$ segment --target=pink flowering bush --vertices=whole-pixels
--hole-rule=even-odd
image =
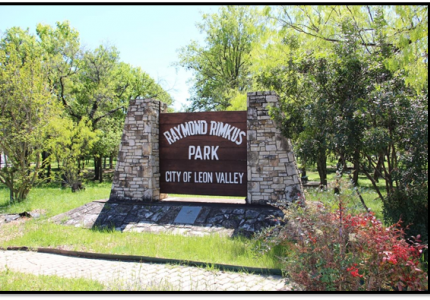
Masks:
[[[288,247],[289,251],[283,259],[285,266],[285,273],[305,290],[310,291],[379,291],[383,290],[410,291],[419,291],[428,290],[428,274],[423,271],[421,261],[423,249],[428,247],[420,243],[419,236],[414,240],[406,241],[404,237],[404,232],[399,223],[386,227],[371,213],[364,213],[353,215],[347,212],[344,203],[344,196],[337,196],[339,201],[339,209],[333,212],[326,210],[322,204],[309,204],[305,207],[293,204],[286,211],[287,226],[275,228],[262,232],[259,238],[261,243],[266,249],[277,244],[281,244]]]

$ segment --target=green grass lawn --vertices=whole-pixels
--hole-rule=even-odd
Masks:
[[[155,283],[148,285],[143,285],[140,282],[126,283],[120,279],[108,282],[101,282],[86,278],[68,278],[52,275],[35,275],[21,272],[17,272],[9,270],[0,271],[0,292],[24,292],[63,291],[68,292],[81,291],[100,292],[123,291],[176,291],[176,288],[172,285],[166,282]]]
[[[256,250],[257,243],[251,239],[222,237],[215,234],[202,237],[188,237],[179,235],[123,232],[117,231],[99,231],[54,224],[44,220],[30,220],[24,223],[13,225],[3,226],[0,235],[0,247],[17,246],[26,246],[31,248],[44,247],[60,248],[70,250],[113,254],[134,255],[197,261],[212,263],[229,264],[254,267],[279,268],[277,256],[285,250],[280,247],[274,248],[265,255],[260,255]]]
[[[2,186],[0,186],[0,213],[20,213],[24,211],[28,212],[33,210],[40,209],[45,210],[47,218],[70,210],[92,201],[109,198],[112,183],[110,182],[98,183],[90,182],[85,184],[86,190],[80,192],[72,193],[70,188],[62,189],[59,184],[51,184],[40,187],[33,188],[30,192],[27,200],[21,203],[16,203],[11,206],[9,204],[9,190]]]
[[[366,205],[375,215],[378,219],[383,220],[382,207],[382,202],[375,191],[370,180],[365,175],[361,174],[359,175],[358,186],[355,188],[350,184],[348,174],[344,174],[340,180],[341,186],[341,194],[348,196],[348,208],[354,213],[365,211],[358,196],[357,191],[361,194]],[[334,166],[327,168],[328,172],[327,176],[328,186],[327,190],[321,190],[318,188],[306,188],[306,201],[319,201],[335,210],[338,206],[337,198],[334,195],[334,184],[336,180],[336,171]],[[319,176],[317,171],[313,168],[307,171],[308,181],[319,181]],[[383,195],[386,195],[384,180],[380,179],[378,185]]]
[[[8,195],[8,189],[0,188],[0,213],[19,213],[25,211],[41,210],[44,215],[38,219],[31,219],[23,223],[13,224],[4,224],[0,233],[0,247],[17,246],[62,248],[72,250],[116,254],[137,255],[200,261],[204,262],[228,264],[256,267],[278,268],[278,256],[284,250],[278,247],[273,249],[265,255],[261,255],[255,250],[256,242],[251,239],[222,237],[215,235],[200,237],[188,237],[177,235],[90,230],[86,229],[54,224],[48,221],[48,218],[73,209],[94,200],[108,198],[112,183],[88,183],[85,190],[74,194],[68,189],[62,189],[53,185],[46,187],[32,189],[28,198],[25,202],[9,206]]]
[[[94,200],[105,199],[109,197],[111,186],[111,182],[98,183],[88,182],[85,191],[74,193],[69,188],[63,189],[57,184],[51,184],[32,189],[27,200],[21,203],[9,205],[9,191],[4,187],[0,187],[0,213],[18,213],[38,210],[42,212],[43,217],[13,224],[3,224],[0,233],[0,247],[14,246],[41,247],[50,247],[81,251],[117,254],[137,255],[198,261],[256,267],[279,268],[278,256],[284,254],[287,250],[281,247],[274,248],[262,256],[257,250],[257,242],[251,239],[221,237],[217,235],[201,237],[188,237],[177,235],[90,230],[86,229],[54,224],[47,220],[51,217],[66,212]],[[382,209],[380,201],[374,191],[369,187],[371,183],[361,176],[359,189],[366,203],[375,213],[377,217],[382,219]],[[307,201],[320,201],[336,210],[337,202],[331,188],[325,191],[317,189],[307,189],[306,193]],[[357,211],[363,211],[362,207],[358,197],[352,188],[342,187],[341,192],[350,196],[350,209]],[[310,180],[318,180],[318,174],[312,170],[307,172]],[[334,172],[329,174],[329,181],[334,181]],[[176,197],[188,197],[191,195],[169,195]]]
[[[74,279],[65,278],[57,276],[35,275],[5,270],[7,271],[0,271],[0,291],[14,291],[18,292],[23,291],[29,291],[33,292],[38,291],[101,291],[106,290],[106,287],[102,284],[96,281],[82,278]]]

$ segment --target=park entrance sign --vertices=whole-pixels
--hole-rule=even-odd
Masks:
[[[237,112],[212,112],[190,113],[161,113],[159,126],[160,136],[160,193],[167,193],[231,196],[247,196],[247,112],[242,110]]]
[[[303,191],[290,141],[283,136],[269,115],[269,107],[278,107],[279,97],[273,92],[253,92],[247,94],[247,111],[231,112],[174,113],[167,113],[167,105],[155,99],[138,99],[130,101],[127,113],[109,201],[160,201],[169,193],[199,195],[244,196],[247,204],[263,204],[291,202],[303,197]]]

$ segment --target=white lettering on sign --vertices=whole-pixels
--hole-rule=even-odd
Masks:
[[[227,123],[212,121],[210,123],[211,125],[209,133],[211,135],[222,137],[231,141],[239,145],[243,142],[243,136],[246,136],[246,132],[241,130],[238,128]]]
[[[188,136],[197,135],[206,135],[208,131],[208,123],[204,120],[194,120],[196,121],[191,121],[183,123],[173,127],[167,131],[166,130],[163,134],[166,138],[169,144],[171,144],[179,140]]]
[[[171,134],[167,131],[163,133],[169,143],[170,144],[174,143],[174,141],[171,136]]]
[[[234,184],[242,184],[243,180],[244,173],[234,172],[215,172],[217,183]]]
[[[166,171],[165,176],[165,181],[168,182],[180,182],[180,179],[181,171]]]
[[[201,159],[199,160],[219,160],[217,153],[219,146],[203,146],[203,152],[201,146],[191,146],[193,145],[189,146],[188,157],[189,161],[193,158],[195,160]]]
[[[181,174],[183,174],[182,179],[183,177],[183,182],[206,183],[234,184],[242,184],[243,182],[244,173],[239,172],[190,172],[170,171],[165,171],[165,182],[181,182]],[[214,183],[214,173],[215,173],[215,177],[216,181]]]
[[[194,183],[212,183],[213,181],[213,173],[211,172],[194,172]]]
[[[183,172],[183,181],[186,182],[190,182],[191,180],[191,173],[193,172]]]
[[[205,135],[207,134],[224,138],[238,145],[242,144],[243,140],[243,137],[246,137],[246,131],[243,131],[237,127],[230,125],[231,124],[215,121],[210,121],[210,127],[208,131],[208,123],[204,120],[196,120],[183,123],[173,127],[163,133],[163,134],[170,145],[186,137],[196,135]]]

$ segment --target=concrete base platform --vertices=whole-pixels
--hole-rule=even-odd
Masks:
[[[125,232],[135,232],[168,233],[195,236],[201,236],[215,233],[232,237],[237,235],[250,236],[264,228],[276,225],[285,224],[283,212],[278,208],[268,205],[249,205],[234,203],[211,203],[199,202],[203,199],[186,202],[187,198],[177,198],[169,201],[165,200],[158,202],[142,202],[130,201],[114,202],[103,199],[91,202],[68,212],[52,217],[50,220],[59,224],[69,225],[79,227],[91,228],[95,230],[105,230],[109,228]],[[196,214],[186,219],[186,211]]]

